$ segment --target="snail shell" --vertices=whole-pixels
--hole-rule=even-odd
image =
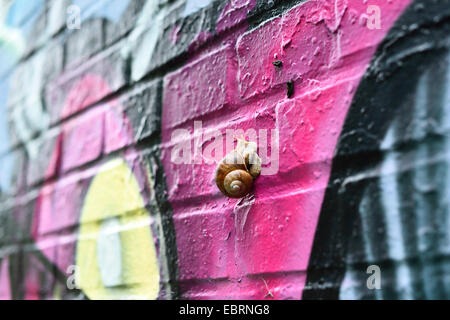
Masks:
[[[256,147],[255,150],[252,144],[251,148],[245,148],[244,144],[239,145],[240,141],[237,148],[226,156],[219,164],[216,170],[216,183],[221,192],[225,195],[232,198],[241,198],[248,194],[251,191],[254,179],[258,177],[261,171],[261,161],[256,152]],[[244,141],[247,145],[252,143]]]

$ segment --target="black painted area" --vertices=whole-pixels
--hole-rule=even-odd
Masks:
[[[249,25],[249,29],[255,28],[259,25],[277,16],[280,16],[287,11],[295,6],[309,0],[258,0],[255,6],[252,11],[247,15],[247,21]]]
[[[176,234],[173,219],[173,210],[168,198],[168,188],[160,153],[160,148],[162,139],[160,130],[162,113],[163,93],[163,86],[159,81],[154,91],[154,114],[158,121],[158,129],[156,134],[149,136],[148,140],[143,140],[139,148],[143,154],[143,158],[154,180],[154,184],[151,188],[150,194],[154,193],[154,198],[150,202],[150,211],[159,215],[159,229],[158,234],[160,241],[164,241],[165,252],[159,253],[161,263],[166,263],[168,275],[166,275],[170,288],[171,292],[167,292],[162,288],[165,298],[160,293],[160,298],[179,299],[181,294],[178,282],[178,254],[176,240]],[[150,145],[152,147],[148,153]]]

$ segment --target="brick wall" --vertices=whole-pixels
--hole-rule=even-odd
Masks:
[[[4,0],[0,2],[0,184],[0,298],[11,299],[176,299],[323,299],[450,298],[448,185],[449,75],[448,34],[450,11],[449,1],[251,0],[99,0]],[[251,194],[240,200],[224,197],[214,183],[214,170],[228,148],[227,130],[259,143],[264,172],[254,183]],[[369,265],[381,267],[381,290],[371,290],[367,285]],[[183,149],[183,160],[173,159],[177,148]]]

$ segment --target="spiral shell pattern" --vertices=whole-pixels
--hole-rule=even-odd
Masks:
[[[234,170],[227,174],[224,180],[224,188],[226,191],[226,195],[232,198],[241,198],[248,194],[251,190],[253,182],[253,178],[247,171],[243,170]]]
[[[260,160],[256,153],[243,147],[242,148],[235,150],[227,155],[218,165],[215,176],[216,184],[222,193],[227,196],[233,198],[241,198],[247,195],[251,191],[254,179],[255,179],[259,176],[261,169],[261,165]]]

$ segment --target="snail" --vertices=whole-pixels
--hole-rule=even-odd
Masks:
[[[215,180],[218,187],[223,194],[232,198],[241,198],[247,195],[251,191],[254,179],[255,179],[261,174],[261,160],[257,153],[257,145],[253,142],[249,142],[244,139],[237,139],[238,143],[236,149],[226,155],[218,165],[215,175]]]

